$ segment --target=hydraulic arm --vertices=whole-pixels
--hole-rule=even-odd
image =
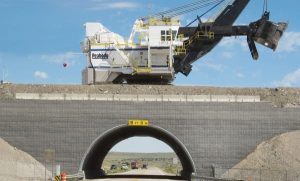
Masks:
[[[176,73],[180,72],[187,76],[191,72],[192,68],[191,64],[209,52],[220,42],[223,37],[230,36],[247,36],[247,40],[250,51],[252,56],[254,60],[257,60],[259,56],[256,47],[255,42],[272,49],[275,51],[279,41],[287,27],[288,24],[283,22],[276,23],[269,21],[269,17],[270,13],[266,11],[265,12],[260,19],[247,25],[239,26],[233,26],[233,24],[243,10],[249,2],[249,0],[234,0],[233,3],[228,5],[217,17],[214,22],[204,23],[200,21],[197,27],[183,27],[179,29],[179,34],[187,39],[181,47],[177,47],[177,52],[174,58],[174,67]]]

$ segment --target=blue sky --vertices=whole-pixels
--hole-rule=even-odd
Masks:
[[[80,52],[79,42],[84,38],[84,32],[83,23],[88,22],[100,22],[111,30],[128,38],[135,19],[184,4],[187,1],[174,0],[170,1],[164,0],[127,0],[123,1],[117,0],[0,0],[0,20],[1,24],[0,33],[0,66],[1,78],[10,82],[17,83],[56,84],[81,84],[81,71],[86,65],[85,57]],[[270,87],[285,86],[300,87],[300,37],[299,4],[297,0],[281,1],[269,1],[269,9],[271,13],[271,19],[275,21],[289,21],[289,27],[276,52],[258,45],[260,59],[256,62],[252,60],[245,38],[238,37],[226,38],[209,54],[195,63],[193,71],[188,77],[178,74],[174,84],[179,85],[235,86],[240,87]],[[261,16],[263,0],[251,0],[249,4],[236,23],[241,24],[246,24],[257,19]],[[181,17],[183,25],[193,19],[196,14],[200,14],[204,11],[198,11]],[[64,62],[68,62],[68,68],[63,67]]]
[[[145,153],[154,153],[169,152],[173,152],[172,147],[171,149],[168,145],[161,141],[151,137],[134,137],[130,138],[120,142],[114,146],[111,150],[111,152],[126,152]]]

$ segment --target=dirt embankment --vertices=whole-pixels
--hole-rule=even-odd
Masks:
[[[286,133],[275,137],[269,140],[264,142],[257,146],[256,150],[249,155],[243,160],[226,173],[222,177],[241,179],[247,179],[253,181],[257,180],[284,181],[300,181],[300,131],[293,131],[295,132]]]
[[[125,85],[127,84],[119,85],[108,84],[102,85],[33,85],[11,84],[7,84],[3,85],[0,85],[0,99],[14,99],[15,93],[74,93],[79,94],[83,93],[98,94],[154,94],[191,95],[259,95],[262,101],[272,102],[274,106],[281,107],[296,107],[300,106],[300,88],[229,88],[211,87],[189,86],[158,85]]]
[[[0,180],[11,181],[44,181],[45,179],[45,167],[31,156],[28,154],[8,144],[7,142],[0,138]],[[50,172],[46,170],[46,179],[51,178],[51,176]]]

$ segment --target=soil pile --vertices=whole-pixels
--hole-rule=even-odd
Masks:
[[[28,154],[8,144],[7,142],[0,138],[0,180],[11,181],[44,181],[45,179],[45,167],[31,156]],[[52,177],[49,171],[46,171],[46,174],[47,180]]]
[[[279,181],[300,181],[300,131],[294,131],[277,136],[269,140],[264,142],[257,146],[256,150],[249,155],[244,160],[239,163],[226,173],[222,177],[241,179],[249,180],[254,181],[254,180]]]

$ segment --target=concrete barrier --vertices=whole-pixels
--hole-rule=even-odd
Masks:
[[[137,95],[131,95],[119,94],[115,94],[114,97],[114,101],[138,101],[138,99]]]
[[[260,102],[260,96],[237,96],[236,101],[237,102]]]
[[[89,99],[89,100],[102,101],[113,101],[114,99],[114,95],[112,94],[90,94]]]
[[[187,96],[185,95],[163,95],[162,97],[164,102],[187,102]]]
[[[211,96],[209,95],[187,95],[187,101],[190,102],[211,102]]]
[[[211,101],[214,102],[236,102],[236,96],[232,95],[212,95],[211,97]]]
[[[65,100],[90,100],[90,95],[88,94],[65,94],[64,96]]]
[[[66,98],[65,99],[65,94],[39,94],[40,100],[65,100]]]
[[[40,98],[39,94],[37,93],[16,93],[15,98],[17,99],[32,100],[39,100]]]
[[[16,99],[33,100],[67,100],[69,101],[74,100],[78,100],[82,101],[86,100],[105,101],[129,101],[150,102],[260,102],[260,96],[247,96],[225,95],[133,95],[127,94],[129,95],[123,94],[53,94],[23,93],[16,93],[15,97]]]
[[[138,95],[138,101],[153,102],[159,102],[163,101],[163,95]]]

